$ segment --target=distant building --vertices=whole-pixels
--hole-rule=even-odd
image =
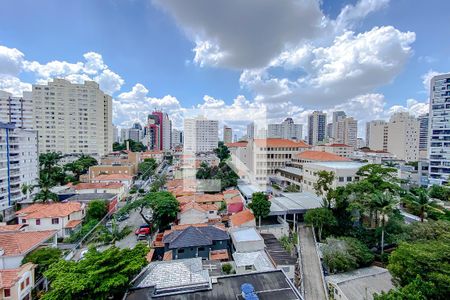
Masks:
[[[352,117],[341,117],[337,122],[333,123],[333,129],[335,134],[333,137],[333,141],[336,143],[343,143],[352,146],[353,148],[357,148],[357,131],[358,133],[357,125],[357,121]]]
[[[233,132],[232,134],[232,128],[228,127],[229,126],[224,126],[223,129],[223,142],[226,143],[231,143],[232,141]]]
[[[247,125],[247,139],[250,140],[255,138],[255,134],[256,130],[255,124],[256,123],[252,122]]]
[[[359,149],[365,147],[366,147],[366,143],[364,139],[362,138],[357,138],[357,149]]]
[[[418,117],[419,125],[419,156],[422,158],[427,158],[428,156],[428,144],[429,134],[428,136],[429,128],[429,112]]]
[[[280,124],[268,124],[268,127],[267,138],[281,138],[286,139],[301,140],[302,138],[303,125],[301,124],[295,124],[292,118],[287,118]]]
[[[145,142],[149,150],[170,150],[172,142],[172,124],[167,114],[161,111],[155,111],[148,116],[147,123],[144,130]]]
[[[39,153],[52,152],[60,152],[64,154],[81,153],[101,156],[112,151],[113,138],[112,117],[112,97],[100,90],[98,83],[91,81],[86,81],[82,84],[75,84],[63,79],[55,79],[47,84],[39,85],[35,84],[32,88],[34,129],[38,131]]]
[[[172,128],[172,148],[182,145],[183,145],[183,131],[179,130],[174,128],[173,130]]]
[[[184,152],[211,152],[218,147],[218,121],[214,120],[210,120],[200,117],[195,118],[186,118],[184,121]]]
[[[346,117],[346,113],[343,111],[334,111],[332,117],[332,128],[331,126],[332,131],[330,135],[331,138],[337,139],[338,133],[338,127],[337,123],[342,119],[345,119]]]
[[[313,146],[324,142],[326,138],[326,126],[327,115],[324,113],[320,111],[314,111],[313,113],[308,116],[308,143]]]
[[[429,124],[429,150],[428,154],[429,160],[429,178],[430,184],[447,184],[450,180],[450,143],[449,139],[450,131],[450,123],[449,119],[450,109],[450,73],[434,76],[430,82],[430,101]]]
[[[132,129],[131,127],[128,131],[128,139],[132,140],[136,142],[141,142],[143,134],[142,125],[139,123],[137,122],[133,124]]]
[[[118,127],[115,125],[113,125],[113,140],[114,144],[116,142],[120,142],[120,139]]]

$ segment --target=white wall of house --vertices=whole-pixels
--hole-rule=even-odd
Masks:
[[[208,222],[208,218],[206,213],[195,209],[190,209],[182,213],[179,213],[179,224],[182,225],[187,224],[206,223]]]
[[[74,220],[82,220],[84,217],[83,210],[79,210],[81,211],[74,212],[68,216],[51,218],[31,219],[26,219],[23,217],[18,217],[19,224],[28,224],[25,230],[30,231],[57,230],[58,232],[57,237],[64,238],[71,234],[66,233],[64,229],[69,221]]]

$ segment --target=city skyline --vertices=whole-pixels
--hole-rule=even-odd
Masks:
[[[258,56],[244,62],[244,55],[251,51],[251,30],[263,25],[262,16],[256,14],[255,24],[237,22],[249,30],[238,33],[235,39],[229,38],[223,22],[214,27],[209,24],[208,5],[201,1],[195,2],[192,9],[182,10],[181,4],[171,1],[137,1],[94,4],[82,1],[80,7],[95,13],[83,15],[84,23],[77,20],[83,9],[74,9],[72,4],[52,5],[52,1],[43,1],[37,6],[30,4],[20,21],[10,17],[23,6],[18,0],[1,13],[0,50],[0,89],[18,94],[23,89],[28,90],[31,84],[45,82],[52,77],[62,77],[78,82],[87,79],[95,79],[104,91],[114,97],[114,123],[121,127],[130,127],[137,119],[144,123],[147,114],[154,109],[166,110],[174,121],[174,128],[182,128],[182,116],[186,109],[218,108],[226,114],[242,119],[247,108],[258,109],[268,106],[269,123],[280,123],[287,117],[292,117],[296,123],[306,124],[307,115],[317,108],[327,113],[330,119],[331,111],[343,109],[358,120],[359,137],[364,137],[365,122],[374,119],[388,119],[394,112],[407,110],[417,116],[427,110],[428,84],[429,75],[448,71],[450,62],[445,55],[447,46],[442,40],[439,49],[429,47],[437,37],[427,34],[432,26],[439,26],[444,32],[450,28],[438,17],[428,18],[429,22],[406,24],[405,20],[414,16],[445,13],[445,3],[440,3],[440,11],[434,12],[432,3],[419,3],[412,8],[406,1],[324,1],[320,8],[316,1],[308,1],[288,16],[293,25],[303,25],[297,19],[310,12],[313,19],[306,22],[314,24],[314,18],[324,17],[326,24],[309,35],[301,32],[294,35],[277,23],[272,33],[284,33],[273,49],[269,47]],[[47,38],[37,41],[32,28],[38,23],[49,24],[45,20],[45,10],[58,13],[60,26],[47,26]],[[118,37],[132,40],[138,33],[145,41],[139,50],[125,43],[119,43],[120,47],[112,47],[114,40],[105,33],[117,28]],[[193,37],[189,29],[198,30],[206,26],[210,30],[203,36]],[[344,78],[353,70],[362,73],[351,80],[338,80],[336,76]],[[335,99],[313,87],[313,83],[324,89],[332,89]],[[246,125],[241,122],[233,130],[243,135]],[[103,24],[92,28],[88,38],[80,34],[94,24]],[[53,36],[63,43],[66,47],[54,47]],[[131,22],[126,15],[141,11]],[[288,1],[281,9],[292,8],[294,1]],[[121,15],[120,22],[113,27],[112,20]],[[224,10],[229,14],[233,13],[233,8],[225,5]],[[348,63],[348,69],[338,69],[340,63]],[[219,37],[216,43],[210,40],[211,34]],[[191,22],[194,16],[202,19],[199,23]],[[237,38],[248,42],[235,45]],[[378,51],[371,51],[367,44],[372,44]],[[230,52],[230,57],[223,57],[224,50]],[[67,37],[60,34],[63,29],[68,31]],[[298,87],[297,82],[304,82],[304,86]],[[337,27],[330,32],[331,23]],[[287,43],[296,45],[285,48]],[[313,61],[318,67],[310,67]],[[338,52],[348,48],[347,53]],[[335,52],[338,56],[327,55]],[[244,9],[243,14],[250,13]]]

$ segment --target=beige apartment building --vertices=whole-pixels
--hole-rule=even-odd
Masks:
[[[415,117],[406,112],[399,112],[391,116],[389,122],[381,121],[373,121],[367,124],[366,131],[367,145],[372,150],[389,152],[396,156],[397,159],[408,161],[418,161],[419,157],[419,141],[420,123]]]
[[[356,120],[352,117],[347,117],[339,119],[335,124],[334,122],[333,126],[336,126],[335,131],[336,131],[336,135],[334,138],[334,142],[346,144],[352,146],[353,148],[357,148],[357,134],[358,130],[357,125],[357,120]]]
[[[112,97],[101,91],[98,84],[92,81],[86,81],[82,84],[75,84],[63,79],[55,79],[45,85],[33,85],[32,91],[33,105],[33,127],[38,131],[39,147],[39,153],[52,152],[60,152],[64,154],[81,153],[101,156],[112,151],[113,136],[112,115]]]

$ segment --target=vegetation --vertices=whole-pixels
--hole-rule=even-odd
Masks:
[[[226,263],[222,264],[222,272],[226,274],[230,274],[232,271],[232,265],[229,263]]]
[[[44,274],[50,282],[50,290],[42,296],[42,300],[97,299],[120,299],[128,286],[131,279],[140,272],[146,263],[145,255],[147,254],[148,250],[146,246],[138,243],[134,249],[125,249],[121,250],[115,247],[110,248],[102,252],[100,252],[93,248],[89,249],[83,259],[77,262],[61,260],[51,265],[50,267]]]
[[[147,147],[140,142],[137,142],[131,139],[128,139],[121,144],[122,143],[115,142],[113,144],[113,151],[120,151],[127,150],[127,141],[129,144],[129,150],[133,152],[139,152],[146,151],[147,149]]]
[[[285,190],[285,192],[294,193],[299,192],[300,190],[299,186],[298,186],[294,184],[291,184],[287,186]]]
[[[354,238],[344,237],[339,238],[327,238],[326,243],[322,249],[324,263],[325,263],[331,273],[336,273],[349,271],[360,267],[364,267],[370,265],[374,258],[374,256],[365,244]]]
[[[377,192],[372,196],[372,200],[371,204],[373,208],[376,212],[380,219],[380,225],[382,233],[381,236],[381,253],[383,256],[384,248],[384,238],[385,228],[388,216],[392,214],[398,203],[398,200],[392,196],[390,192],[387,191],[383,193]]]
[[[107,214],[108,210],[108,204],[106,201],[102,200],[92,200],[88,205],[86,213],[86,219],[87,221],[94,220],[99,221]]]
[[[220,181],[220,185],[221,191],[229,187],[237,186],[237,181],[239,177],[230,167],[228,164],[221,162],[219,166],[215,166],[211,167],[206,162],[202,162],[200,166],[197,171],[196,176],[197,179],[212,179]]]
[[[259,226],[260,228],[261,226],[261,218],[267,217],[270,212],[270,208],[271,204],[269,200],[267,195],[261,192],[255,192],[257,193],[253,193],[251,202],[249,205],[249,207],[252,211],[255,217],[258,218]]]
[[[143,162],[139,164],[138,168],[141,175],[142,180],[146,180],[153,175],[157,167],[157,163],[155,159],[151,158],[145,158]]]
[[[82,154],[80,158],[79,158],[73,162],[69,163],[64,166],[64,170],[69,171],[73,174],[74,174],[74,182],[78,182],[80,177],[82,174],[86,174],[91,166],[97,165],[98,163],[96,159],[90,156]]]
[[[318,208],[314,209],[308,210],[304,217],[306,223],[315,227],[318,231],[318,240],[321,241],[322,239],[322,234],[324,226],[332,226],[336,224],[336,220],[331,210],[327,208]]]
[[[297,243],[298,237],[296,233],[292,234],[294,235],[286,236],[286,235],[281,237],[280,240],[280,242],[283,248],[290,253],[292,252],[296,243]]]
[[[314,188],[316,192],[317,196],[323,196],[323,203],[324,207],[332,208],[331,207],[331,197],[333,193],[333,189],[331,188],[331,184],[332,184],[335,178],[335,176],[334,172],[330,171],[330,172],[323,170],[318,172],[318,179],[316,183],[314,183]]]
[[[450,187],[446,186],[432,185],[434,186],[431,186],[429,191],[429,195],[431,198],[435,198],[444,201],[450,201]]]
[[[427,189],[423,188],[419,188],[414,191],[409,193],[404,196],[402,200],[406,203],[409,208],[413,210],[417,210],[422,223],[429,212],[432,211],[442,214],[444,213],[442,209],[438,208],[435,201],[434,202],[428,194],[431,194],[432,188],[428,191]]]
[[[36,278],[41,277],[46,270],[54,263],[60,260],[62,253],[59,248],[46,247],[44,248],[39,248],[31,252],[24,257],[22,264],[30,262],[37,265],[35,273]]]
[[[223,142],[224,141],[219,141],[218,146],[218,148],[214,149],[215,154],[216,154],[220,161],[220,162],[224,162],[228,159],[230,158],[230,152],[228,148]]]
[[[144,221],[149,225],[154,225],[158,228],[165,228],[172,222],[176,219],[179,208],[179,203],[176,199],[171,193],[164,191],[160,191],[158,192],[152,192],[126,205],[121,209],[121,213],[128,212],[135,209],[138,209],[139,213]],[[145,217],[144,212],[144,208],[151,208],[153,211],[153,220],[150,220]]]

